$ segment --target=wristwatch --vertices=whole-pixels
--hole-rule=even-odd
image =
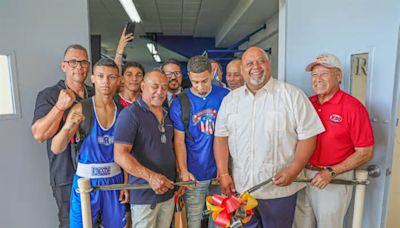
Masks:
[[[333,178],[334,178],[338,175],[337,174],[333,169],[332,167],[328,166],[324,168],[326,169],[324,170],[327,170],[331,176]]]

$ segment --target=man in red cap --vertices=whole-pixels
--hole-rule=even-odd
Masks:
[[[298,193],[298,197],[295,220],[295,227],[310,227],[339,228],[343,227],[344,218],[351,200],[353,187],[348,185],[328,185],[333,178],[348,179],[353,179],[354,174],[353,170],[369,161],[373,158],[373,149],[374,141],[373,132],[367,111],[363,104],[359,102],[356,98],[344,92],[340,88],[340,84],[342,80],[342,67],[338,58],[331,54],[321,54],[306,67],[306,71],[311,72],[312,78],[312,87],[315,93],[310,99],[320,118],[326,130],[317,136],[317,144],[314,153],[305,168],[305,175],[309,178],[313,178],[311,184]]]

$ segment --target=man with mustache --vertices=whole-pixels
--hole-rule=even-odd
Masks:
[[[36,101],[32,126],[32,134],[36,141],[41,143],[46,141],[47,145],[47,153],[49,162],[50,178],[50,183],[52,190],[58,209],[59,228],[69,228],[70,193],[73,177],[76,170],[74,166],[75,158],[72,153],[73,145],[68,143],[63,153],[56,155],[51,152],[51,142],[54,135],[61,129],[65,122],[66,117],[73,105],[75,103],[94,94],[94,90],[90,87],[84,84],[90,65],[88,58],[87,50],[82,46],[78,44],[74,44],[67,47],[64,53],[64,58],[61,64],[61,68],[65,75],[65,80],[60,80],[56,85],[47,88],[38,93]]]
[[[168,87],[167,100],[165,101],[167,105],[164,105],[164,107],[168,107],[169,108],[172,102],[176,97],[177,95],[181,93],[182,89],[181,87],[183,76],[181,69],[180,64],[177,60],[173,59],[168,59],[161,65],[161,70],[164,72],[168,79]]]
[[[113,99],[120,82],[119,69],[113,60],[107,59],[100,59],[94,66],[91,80],[95,87],[95,95],[91,98],[93,122],[90,130],[81,143],[79,151],[77,170],[74,179],[71,192],[70,228],[82,228],[82,216],[80,195],[77,191],[78,187],[77,181],[81,178],[90,178],[90,185],[94,186],[116,184],[122,184],[124,181],[124,174],[119,165],[114,162],[114,141],[115,123],[119,113],[117,106]],[[129,196],[127,190],[116,191],[94,191],[90,192],[90,203],[93,223],[99,218],[102,227],[113,227],[120,228],[125,227],[126,223],[125,216],[125,205],[129,200]],[[54,154],[58,154],[63,153],[70,139],[81,132],[79,128],[81,122],[90,117],[84,115],[83,104],[77,103],[71,110],[63,127],[52,140],[51,149]]]
[[[226,79],[229,89],[233,90],[242,86],[243,86],[244,82],[243,75],[242,77],[241,70],[241,59],[237,58],[238,59],[234,59],[229,62],[226,67]]]
[[[214,146],[214,153],[219,175],[220,186],[223,193],[230,194],[236,190],[240,193],[272,177],[274,185],[266,185],[251,194],[259,202],[250,221],[244,227],[292,228],[296,202],[296,192],[303,188],[305,184],[292,183],[303,169],[314,150],[317,134],[324,131],[323,126],[307,97],[300,89],[286,83],[278,81],[271,77],[271,62],[264,50],[256,47],[251,47],[245,51],[242,57],[241,71],[245,81],[245,85],[230,92],[223,100],[217,119]],[[228,170],[229,154],[232,158],[232,178]]]
[[[311,158],[306,165],[305,174],[308,178],[313,178],[310,186],[299,192],[296,214],[295,227],[313,227],[340,228],[344,226],[344,218],[351,201],[352,196],[353,186],[345,185],[328,185],[332,179],[336,178],[345,179],[353,179],[354,175],[354,169],[370,161],[373,157],[373,149],[374,141],[373,132],[367,110],[356,98],[344,92],[340,88],[340,84],[342,80],[342,67],[340,61],[335,55],[329,54],[320,54],[306,67],[306,71],[311,72],[311,80],[315,96],[309,97],[312,103],[327,131],[317,136],[317,145]]]
[[[173,183],[176,179],[176,168],[175,155],[173,151],[173,127],[168,115],[167,111],[162,108],[162,105],[165,100],[168,89],[168,80],[164,73],[158,69],[154,69],[147,72],[141,85],[142,93],[142,97],[124,109],[118,119],[116,124],[115,143],[114,153],[116,162],[129,174],[129,183],[134,184],[142,184],[146,183],[150,184],[151,189],[138,190],[131,190],[130,198],[132,218],[132,227],[139,228],[143,228],[152,227],[157,228],[170,227],[174,209],[173,194],[174,196],[174,187]]]
[[[198,180],[199,182],[194,189],[186,189],[184,196],[186,204],[188,223],[188,227],[199,228],[201,224],[201,218],[206,196],[211,189],[210,183],[212,179],[216,177],[217,173],[213,152],[213,145],[215,122],[222,99],[228,94],[228,90],[219,86],[212,85],[211,64],[207,57],[201,56],[195,56],[190,59],[187,66],[192,87],[186,90],[176,99],[171,103],[170,116],[174,126],[174,143],[179,175],[182,181]],[[185,123],[180,101],[181,96],[187,96],[190,109],[189,122]],[[208,227],[214,227],[211,220]]]

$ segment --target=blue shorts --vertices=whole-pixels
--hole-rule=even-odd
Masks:
[[[108,228],[121,228],[126,226],[126,220],[125,216],[126,206],[120,203],[119,198],[120,191],[116,190],[100,191],[99,190],[90,192],[90,198],[92,218],[92,224],[94,224],[97,218],[100,216],[100,223],[103,227]],[[82,218],[81,207],[80,194],[75,191],[78,187],[77,180],[82,177],[75,175],[72,187],[71,194],[70,219],[70,228],[82,228]],[[90,182],[91,186],[107,185],[112,184],[123,184],[123,172],[115,176],[107,178],[101,178],[91,179]]]

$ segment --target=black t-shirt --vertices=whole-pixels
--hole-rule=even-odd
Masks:
[[[61,153],[57,155],[51,152],[51,147],[52,138],[46,141],[47,145],[47,152],[49,161],[50,181],[51,186],[60,186],[70,184],[72,183],[75,172],[76,171],[73,166],[71,152],[71,146],[72,145],[68,144],[66,149]],[[60,80],[57,84],[51,87],[46,88],[38,93],[35,106],[34,115],[33,119],[32,124],[37,120],[47,115],[56,103],[61,90],[66,88],[64,81]],[[89,97],[94,95],[94,90],[90,87],[85,85],[87,93],[84,95]],[[64,116],[57,132],[61,129],[67,116],[70,109],[68,109],[64,112]],[[82,99],[78,96],[76,96],[78,102]]]

